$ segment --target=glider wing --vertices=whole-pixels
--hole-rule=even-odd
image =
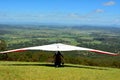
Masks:
[[[68,45],[60,43],[55,43],[57,44],[53,44],[40,46],[31,47],[18,49],[11,50],[0,52],[0,53],[4,53],[15,52],[19,52],[29,50],[38,50],[51,51],[77,51],[82,50],[87,51],[94,52],[102,54],[107,54],[115,56],[119,54],[111,53],[112,52],[107,52],[99,50],[92,49],[80,47]]]

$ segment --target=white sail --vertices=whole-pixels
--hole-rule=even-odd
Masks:
[[[107,52],[99,50],[87,48],[74,46],[64,44],[60,43],[54,43],[56,44],[52,44],[40,46],[31,47],[18,49],[11,50],[0,52],[0,53],[4,53],[15,52],[19,52],[29,50],[38,50],[51,51],[80,51],[78,50],[82,51],[81,50],[93,52],[104,54],[115,55],[119,55],[114,53],[108,52]]]

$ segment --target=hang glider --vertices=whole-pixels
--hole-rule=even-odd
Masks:
[[[99,50],[87,48],[74,46],[64,44],[60,43],[54,43],[56,44],[45,45],[41,46],[37,46],[33,47],[23,48],[11,50],[0,52],[1,54],[13,52],[20,52],[30,50],[37,50],[50,51],[88,51],[102,54],[106,54],[115,56],[119,55],[114,53],[108,52],[107,52]]]

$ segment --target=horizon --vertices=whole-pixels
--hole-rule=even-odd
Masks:
[[[107,26],[105,25],[110,26],[114,25],[116,26],[120,26],[120,11],[119,9],[120,5],[120,1],[118,0],[99,0],[101,1],[96,0],[92,1],[86,0],[1,0],[0,3],[0,24],[53,24],[70,25],[94,25],[101,26],[99,25]]]

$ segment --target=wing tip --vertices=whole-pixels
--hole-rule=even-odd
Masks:
[[[17,49],[15,50],[11,50],[0,52],[0,54],[8,53],[15,52],[22,52],[27,50],[25,49]]]
[[[103,54],[108,54],[109,55],[116,56],[120,55],[120,54],[119,54],[108,52],[97,50],[90,50],[90,52],[93,52]]]

